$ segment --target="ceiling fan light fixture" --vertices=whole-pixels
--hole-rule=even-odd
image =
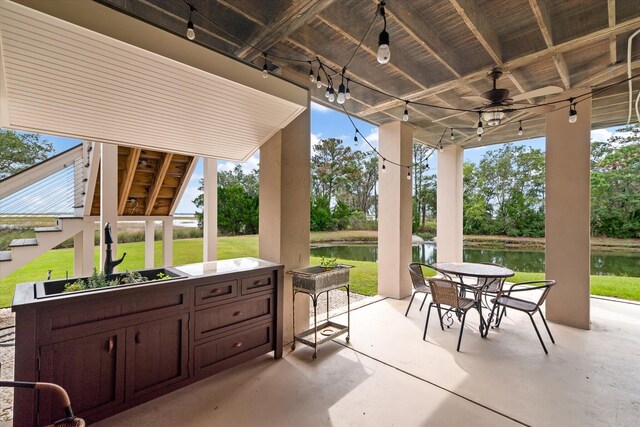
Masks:
[[[487,123],[488,126],[497,126],[501,124],[503,120],[507,118],[508,114],[505,110],[499,109],[492,109],[494,110],[483,111],[482,116],[483,120]]]

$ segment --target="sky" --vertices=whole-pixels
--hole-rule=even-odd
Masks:
[[[371,150],[360,137],[357,146],[353,139],[354,135],[354,128],[346,115],[316,103],[311,103],[311,131],[312,153],[313,155],[313,145],[322,139],[331,138],[342,139],[345,144],[356,150],[367,151]],[[200,180],[203,176],[203,167],[201,159],[196,167],[181,201],[176,210],[177,213],[194,213],[196,208],[192,201],[199,193],[198,189]],[[355,123],[359,130],[374,147],[378,147],[378,130],[376,126],[354,118]],[[55,154],[72,147],[81,142],[73,139],[46,135],[45,139],[53,144]],[[488,146],[464,150],[464,161],[478,163],[487,151],[495,150],[498,146]],[[514,143],[514,145],[522,145],[544,150],[545,146],[545,138],[537,138]],[[616,128],[592,130],[592,139],[606,140],[614,133]],[[241,163],[243,170],[248,173],[259,166],[259,151],[246,162]],[[218,161],[218,171],[228,171],[233,169],[237,163],[224,161]],[[430,169],[434,174],[437,170],[437,153],[429,161]]]

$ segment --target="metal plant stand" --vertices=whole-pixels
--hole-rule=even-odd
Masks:
[[[317,358],[317,346],[346,333],[346,342],[349,343],[350,317],[349,270],[354,266],[346,265],[338,265],[332,268],[327,268],[319,266],[312,266],[290,271],[292,275],[293,289],[293,342],[291,348],[292,352],[296,346],[296,341],[314,348],[313,360]],[[305,293],[312,298],[314,313],[314,327],[298,334],[295,331],[295,298],[298,293]],[[329,320],[329,291],[339,288],[345,288],[347,292],[347,326]],[[318,325],[317,307],[318,298],[323,293],[327,293],[327,319]]]

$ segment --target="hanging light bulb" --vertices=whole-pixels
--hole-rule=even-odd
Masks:
[[[484,132],[481,115],[479,113],[479,118],[477,126],[477,134],[480,135]]]
[[[451,129],[451,134],[450,139],[453,141],[455,138],[453,133],[453,129]]]
[[[444,152],[443,151],[443,146],[441,142],[440,141],[439,146],[438,148],[440,153]]]
[[[409,102],[407,101],[405,101],[405,108],[403,114],[402,120],[406,122],[407,121],[409,120],[408,105]]]
[[[428,170],[430,169],[430,167],[428,163],[425,165],[425,169]]]
[[[522,136],[523,134],[522,121],[519,121],[519,123],[518,136]]]
[[[480,142],[481,142],[482,138],[482,137],[481,133],[479,136],[478,134],[477,141]]]
[[[405,179],[410,180],[411,180],[411,169],[412,168],[408,167],[407,178]]]
[[[194,10],[193,6],[189,5],[190,10],[189,15],[189,19],[187,23],[187,28],[186,35],[189,40],[194,40],[196,36],[193,23],[192,20],[192,14]]]
[[[356,133],[354,136],[354,145],[357,146],[359,145],[359,141],[357,135],[357,130]]]
[[[334,102],[336,98],[335,93],[335,91],[331,85],[329,93],[329,97],[328,98],[330,102]]]
[[[318,69],[318,73],[316,79],[316,86],[319,90],[322,86],[320,72]]]
[[[343,82],[344,81],[342,81],[339,86],[338,92],[337,99],[338,104],[344,104],[345,100],[345,86]]]
[[[330,91],[330,87],[328,85],[325,92],[325,98],[329,98]]]
[[[379,11],[384,21],[384,26],[382,31],[379,35],[379,39],[378,41],[379,47],[377,53],[377,61],[381,64],[385,64],[389,62],[390,56],[390,50],[389,48],[390,40],[388,32],[386,30],[386,16],[384,7],[385,3],[384,1],[381,1],[379,7]]]
[[[316,80],[315,77],[312,65],[312,62],[309,62],[310,67],[309,72],[309,78],[311,83],[315,83]]]
[[[573,103],[573,98],[570,99],[571,105],[570,103],[569,118],[569,123],[573,123],[572,124],[577,122],[577,115],[576,106],[574,102]]]
[[[264,62],[262,70],[263,76],[263,78],[267,78],[269,73],[267,62],[267,54],[265,53],[263,53],[264,57]]]
[[[380,169],[382,169],[382,173],[386,173],[386,167],[385,163],[386,159],[383,158],[382,168]]]
[[[348,101],[351,97],[351,95],[349,87],[349,83],[350,79],[347,79],[346,89],[345,93],[345,97]]]

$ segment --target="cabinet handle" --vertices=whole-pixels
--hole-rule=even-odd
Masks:
[[[263,285],[269,284],[267,283],[269,282],[263,283],[262,280],[257,280],[254,282],[254,286]]]
[[[233,344],[233,348],[239,348],[244,344],[241,342],[237,342]]]
[[[135,341],[138,345],[139,344],[141,343],[140,332],[137,332],[135,335]]]
[[[114,346],[114,341],[112,337],[110,337],[107,344],[107,350],[108,354],[111,354],[113,350]]]
[[[215,295],[216,294],[218,294],[222,292],[222,289],[220,288],[216,288],[212,290],[211,293]]]
[[[233,316],[238,316],[242,314],[242,311],[235,311],[237,312],[233,313]]]

